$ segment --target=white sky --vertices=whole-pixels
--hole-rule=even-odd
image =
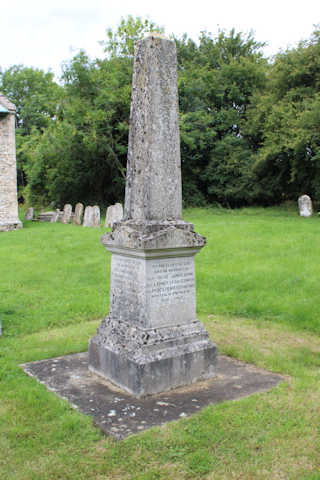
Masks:
[[[271,55],[289,46],[295,46],[299,40],[309,38],[314,30],[314,25],[320,24],[320,0],[193,0],[69,0],[3,0],[0,4],[0,68],[3,70],[16,63],[52,71],[59,76],[61,63],[71,59],[81,47],[92,57],[103,57],[103,51],[98,42],[105,39],[106,27],[117,28],[121,18],[130,14],[151,20],[164,27],[167,35],[174,33],[177,37],[185,33],[196,41],[201,30],[216,33],[219,28],[229,30],[234,27],[238,31],[246,33],[252,30],[256,40],[269,43],[265,50],[265,55]]]

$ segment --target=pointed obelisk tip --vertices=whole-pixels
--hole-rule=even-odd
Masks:
[[[146,36],[146,38],[152,37],[154,38],[158,38],[168,40],[170,39],[163,33],[162,33],[155,31],[151,31],[153,32],[149,32]]]

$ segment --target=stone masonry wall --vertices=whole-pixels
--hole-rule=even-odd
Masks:
[[[17,184],[15,134],[15,106],[10,102],[4,96],[0,94],[0,104],[10,112],[6,114],[0,114],[0,231],[6,231],[23,227],[18,217]]]

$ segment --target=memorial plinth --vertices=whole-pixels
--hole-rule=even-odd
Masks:
[[[167,39],[151,36],[136,44],[130,124],[124,221],[114,223],[112,232],[102,237],[102,242],[112,254],[111,265],[110,312],[100,325],[96,335],[89,341],[89,368],[138,397],[160,392],[214,376],[217,362],[217,346],[210,340],[206,330],[196,317],[196,303],[194,257],[205,244],[205,238],[195,232],[192,224],[182,221],[180,149],[179,139],[177,77],[175,44]]]

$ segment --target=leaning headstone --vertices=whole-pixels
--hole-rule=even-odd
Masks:
[[[112,227],[113,225],[112,216],[113,218],[112,212],[113,214],[113,205],[111,205],[107,208],[106,215],[105,224],[105,228]]]
[[[93,207],[91,206],[87,206],[85,209],[84,213],[83,222],[83,227],[92,227],[93,225]]]
[[[123,208],[121,203],[116,203],[114,206],[114,210],[115,220],[113,221],[117,222],[122,220],[123,218]]]
[[[107,208],[106,216],[105,225],[106,228],[110,227],[112,228],[114,223],[117,222],[121,221],[123,218],[123,208],[121,203],[117,203],[114,205],[112,205]]]
[[[24,220],[33,220],[34,216],[34,209],[33,207],[29,207],[26,212],[24,218]]]
[[[75,211],[73,219],[73,224],[77,225],[81,225],[82,222],[83,212],[84,207],[82,203],[77,203],[75,209]]]
[[[38,215],[37,220],[41,222],[51,222],[53,217],[54,216],[56,212],[52,211],[49,211],[45,212],[40,212]]]
[[[175,42],[153,35],[136,43],[130,121],[124,220],[114,225],[113,231],[102,237],[102,242],[111,253],[111,282],[109,315],[103,320],[96,333],[89,343],[89,369],[138,397],[160,392],[215,376],[217,360],[217,346],[211,341],[205,328],[196,318],[196,302],[194,257],[205,244],[205,238],[194,232],[193,225],[182,220],[181,172],[178,118],[177,66]]]
[[[310,197],[307,195],[303,195],[299,197],[298,202],[299,211],[299,215],[304,217],[308,217],[312,216],[313,212],[312,202]]]
[[[55,213],[54,211],[50,221],[52,223],[56,223],[59,219],[60,213],[61,213],[59,209],[56,209]]]
[[[4,95],[0,94],[0,231],[8,231],[22,228],[22,224],[18,216],[17,182],[16,161],[15,130],[15,118],[16,108]]]
[[[64,207],[63,212],[63,216],[61,222],[65,224],[71,223],[70,222],[72,214],[72,206],[70,204],[66,204]]]
[[[92,209],[92,226],[95,227],[99,227],[101,226],[100,219],[100,210],[99,206],[93,206]]]

